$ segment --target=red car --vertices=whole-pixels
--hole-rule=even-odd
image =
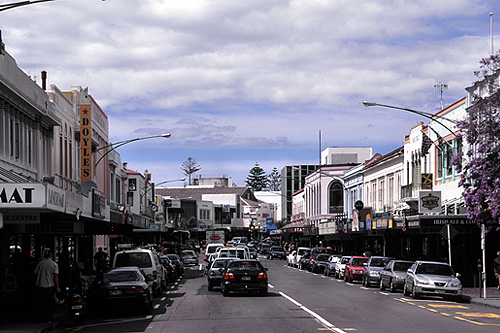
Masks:
[[[354,280],[362,280],[363,277],[366,271],[364,264],[368,263],[369,257],[357,256],[353,256],[345,266],[345,268],[344,281],[348,282],[352,282]]]

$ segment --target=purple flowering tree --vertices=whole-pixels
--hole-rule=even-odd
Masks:
[[[468,149],[465,154],[459,153],[452,161],[457,167],[462,169],[462,177],[459,184],[464,189],[463,196],[469,219],[473,219],[479,224],[485,223],[490,224],[494,221],[498,223],[500,216],[500,89],[498,80],[500,68],[500,53],[481,60],[481,70],[475,73],[479,78],[481,82],[485,83],[484,88],[479,95],[475,94],[472,105],[467,109],[467,117],[458,124],[463,136],[468,144]]]

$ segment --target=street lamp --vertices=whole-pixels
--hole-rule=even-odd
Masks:
[[[121,141],[114,143],[109,144],[98,148],[94,151],[96,152],[100,151],[104,149],[108,149],[97,161],[94,166],[94,169],[102,159],[108,154],[112,151],[122,146],[132,142],[148,139],[163,137],[164,138],[170,138],[171,134],[170,133],[166,133],[166,134],[155,135],[153,136],[143,137],[126,140]]]
[[[362,104],[366,107],[371,107],[376,106],[394,109],[400,110],[416,114],[427,118],[431,120],[435,121],[446,129],[454,136],[455,136],[455,132],[438,120],[438,118],[441,119],[448,121],[454,124],[456,124],[459,122],[457,120],[451,119],[443,116],[437,115],[427,112],[415,110],[411,109],[388,105],[371,102],[363,101]]]
[[[11,3],[3,4],[0,5],[0,12],[3,11],[10,9],[16,8],[22,6],[38,3],[56,1],[54,0],[35,0],[33,1],[23,1]]]

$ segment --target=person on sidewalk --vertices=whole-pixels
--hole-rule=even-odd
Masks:
[[[498,280],[498,284],[497,289],[499,289],[500,291],[500,251],[497,252],[497,257],[493,262],[493,267],[495,274],[496,279]]]
[[[57,263],[53,261],[53,254],[50,250],[45,256],[45,258],[38,263],[35,269],[35,274],[37,274],[36,285],[38,293],[38,302],[40,319],[49,322],[49,323],[53,321],[53,308],[54,294],[56,290],[60,294],[59,281],[59,268]]]

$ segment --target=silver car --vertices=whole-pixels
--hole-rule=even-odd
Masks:
[[[460,279],[459,281],[460,274],[454,272],[451,266],[447,263],[426,261],[416,261],[406,272],[405,280],[403,290],[404,295],[408,296],[412,295],[413,299],[423,295],[440,296],[459,299],[462,295],[462,285]]]
[[[225,266],[228,261],[232,260],[232,258],[216,258],[211,265],[206,271],[205,274],[207,275],[208,289],[210,291],[212,291],[214,287],[220,287],[222,279],[222,270],[223,272]]]

